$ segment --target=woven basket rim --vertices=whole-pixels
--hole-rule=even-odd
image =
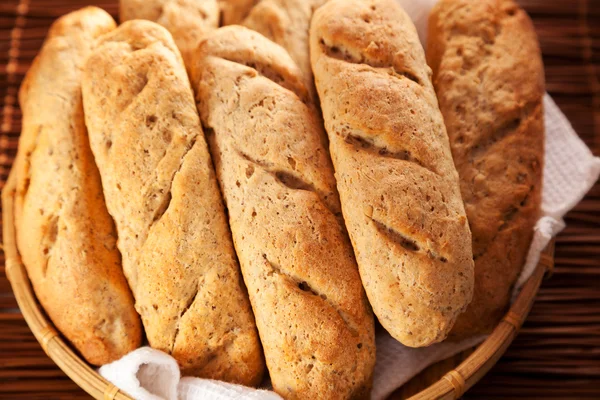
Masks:
[[[20,310],[27,324],[45,352],[69,378],[95,399],[114,400],[132,400],[134,399],[105,379],[87,364],[66,342],[42,310],[33,291],[25,268],[22,262],[16,246],[14,219],[15,174],[13,168],[2,192],[2,201],[3,243],[6,261],[5,270]],[[409,399],[412,400],[441,399],[458,399],[493,367],[513,341],[530,311],[544,276],[552,272],[554,264],[554,239],[542,253],[539,262],[532,275],[525,284],[509,311],[485,341],[481,343],[471,355],[459,365],[447,373],[439,380]]]

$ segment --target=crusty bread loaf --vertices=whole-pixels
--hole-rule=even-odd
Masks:
[[[434,82],[448,131],[454,158],[461,180],[461,190],[473,236],[473,249],[475,261],[475,289],[473,301],[465,313],[458,320],[451,336],[462,337],[491,331],[506,310],[511,290],[524,264],[540,209],[544,146],[544,131],[542,102],[544,91],[544,72],[537,39],[531,22],[525,12],[510,0],[442,0],[431,13],[430,23],[428,57],[434,72]]]
[[[328,0],[261,0],[250,12],[243,25],[260,33],[269,39],[280,45],[287,50],[291,57],[301,70],[304,77],[305,84],[310,93],[313,100],[318,103],[317,95],[315,91],[309,51],[309,40],[308,35],[312,16],[315,10]]]
[[[183,57],[185,64],[189,66],[189,60],[202,38],[211,30],[217,28],[219,24],[219,8],[217,0],[119,0],[119,15],[121,22],[136,19],[143,19],[155,22],[165,27],[172,35]]]
[[[141,324],[133,304],[133,300],[122,270],[114,226],[105,206],[100,179],[89,145],[81,99],[81,70],[96,37],[115,28],[115,23],[107,13],[95,7],[88,7],[61,17],[51,26],[47,39],[26,76],[20,90],[20,104],[23,115],[19,150],[14,167],[17,185],[15,196],[15,219],[18,248],[37,298],[54,324],[89,363],[97,365],[113,362],[141,344]]]
[[[142,317],[149,343],[154,347],[172,354],[182,367],[183,373],[251,385],[259,384],[263,370],[263,360],[251,309],[240,275],[218,187],[189,82],[179,53],[169,33],[163,27],[148,21],[137,20],[127,22],[102,38],[86,64],[83,83],[84,104],[91,145],[101,174],[107,206],[116,223],[125,274],[132,286],[137,308]]]
[[[364,287],[378,319],[393,337],[408,346],[426,346],[444,339],[457,318],[471,300],[473,288],[473,265],[470,233],[460,193],[457,173],[453,163],[447,136],[426,63],[424,53],[411,20],[393,0],[332,0],[317,10],[313,18],[310,35],[311,58],[334,164],[344,217],[353,243]]]
[[[260,0],[218,0],[221,14],[221,26],[239,24],[247,17],[251,10]]]
[[[203,123],[209,133],[208,139],[227,206],[235,245],[255,315],[274,389],[288,399],[343,398],[368,398],[375,357],[373,318],[363,291],[349,240],[343,227],[332,167],[328,157],[320,121],[313,108],[302,100],[306,95],[301,73],[284,49],[255,32],[238,26],[220,28],[201,43],[192,71],[192,80]]]

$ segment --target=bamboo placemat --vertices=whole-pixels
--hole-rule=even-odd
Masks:
[[[555,272],[552,279],[545,282],[534,307],[520,334],[501,361],[483,380],[463,397],[467,399],[492,399],[541,398],[547,399],[600,398],[600,183],[567,217],[568,228],[557,239]],[[596,155],[600,154],[600,0],[519,0],[534,19],[541,42],[546,68],[548,90],[571,121],[579,134]],[[42,43],[49,26],[56,17],[90,3],[100,6],[115,16],[117,11],[117,0],[94,2],[83,0],[0,0],[0,190],[5,183],[17,149],[21,115],[17,102],[18,87]],[[4,255],[0,253],[0,398],[55,399],[88,398],[86,394],[64,375],[44,353],[20,314],[4,272]],[[402,390],[409,394],[411,387]]]

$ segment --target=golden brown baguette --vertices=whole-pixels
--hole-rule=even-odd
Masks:
[[[61,17],[51,27],[43,47],[26,76],[19,93],[23,125],[14,169],[16,174],[15,217],[18,248],[37,297],[54,324],[88,362],[97,366],[117,360],[141,344],[141,324],[133,304],[133,300],[122,270],[119,252],[116,247],[116,233],[104,201],[100,179],[89,145],[81,99],[81,70],[96,37],[115,28],[115,23],[107,13],[95,7],[88,7]]]
[[[141,315],[150,345],[173,355],[181,366],[184,374],[254,385],[260,382],[263,370],[263,360],[251,309],[241,278],[216,180],[189,82],[179,53],[169,33],[163,27],[148,21],[136,20],[127,22],[102,38],[85,66],[83,83],[84,103],[91,145],[99,167],[108,209],[116,222],[125,273],[133,289],[137,310]]]
[[[434,82],[450,138],[454,158],[461,180],[461,190],[473,236],[473,249],[475,261],[475,287],[474,298],[466,313],[459,318],[451,336],[463,337],[491,331],[506,310],[512,288],[524,264],[540,209],[544,152],[544,132],[542,100],[544,93],[544,71],[537,39],[531,22],[526,13],[511,0],[442,0],[432,11],[430,22],[428,57],[434,72]]]
[[[350,244],[340,219],[340,207],[332,169],[323,140],[324,134],[314,109],[302,101],[306,94],[301,73],[284,49],[255,32],[238,26],[220,28],[201,43],[192,71],[192,80],[203,123],[209,133],[208,139],[228,211],[235,245],[256,318],[273,386],[276,392],[289,399],[320,399],[368,398],[375,357],[373,320],[360,280]]]
[[[220,26],[239,24],[241,24],[243,20],[247,17],[251,10],[260,0],[218,0],[221,16]]]
[[[251,10],[243,25],[258,32],[286,49],[303,74],[306,87],[311,93],[311,97],[316,104],[318,101],[314,85],[312,70],[310,62],[309,41],[308,35],[312,16],[315,10],[328,0],[262,0]]]
[[[119,0],[119,15],[121,22],[136,19],[143,19],[153,21],[165,27],[172,35],[181,53],[185,63],[188,67],[190,58],[201,40],[209,31],[218,27],[219,23],[219,8],[217,0]]]
[[[404,11],[392,0],[332,0],[316,11],[312,21],[310,39],[312,64],[330,145],[344,217],[353,243],[364,287],[378,319],[393,337],[409,347],[427,346],[444,339],[457,318],[471,300],[473,288],[473,265],[470,233],[460,193],[457,173],[453,163],[447,136],[426,63],[414,26]]]

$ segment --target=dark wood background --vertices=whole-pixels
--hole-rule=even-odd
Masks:
[[[556,269],[553,277],[545,282],[532,311],[515,342],[494,369],[464,397],[468,399],[507,399],[530,398],[557,399],[600,399],[600,184],[596,184],[589,194],[567,217],[568,228],[558,237],[556,249]],[[540,39],[545,61],[548,90],[568,117],[579,134],[596,155],[600,155],[600,0],[519,0],[533,18]],[[56,0],[0,0],[0,189],[8,176],[17,148],[21,116],[17,101],[17,93],[20,83],[42,43],[49,26],[56,17],[87,4],[96,4],[116,16],[117,8],[116,1]],[[25,398],[65,399],[89,397],[62,373],[44,353],[20,314],[4,272],[4,257],[0,254],[0,398],[14,399]]]

